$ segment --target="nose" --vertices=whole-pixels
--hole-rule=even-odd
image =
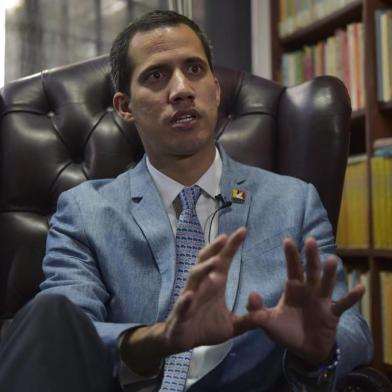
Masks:
[[[181,70],[176,70],[172,75],[170,83],[169,96],[169,100],[171,104],[177,104],[190,101],[193,101],[195,97],[193,89],[191,82]]]

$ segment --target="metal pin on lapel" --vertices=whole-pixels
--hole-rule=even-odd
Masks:
[[[245,202],[246,197],[246,193],[236,188],[233,188],[231,192],[231,197],[233,202],[241,204]]]

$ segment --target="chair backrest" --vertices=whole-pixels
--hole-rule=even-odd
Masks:
[[[143,154],[143,148],[135,128],[122,122],[112,109],[113,88],[110,81],[108,59],[104,56],[81,63],[55,69],[15,81],[5,86],[0,95],[0,318],[10,317],[37,292],[39,283],[42,279],[41,263],[44,255],[48,221],[53,213],[60,193],[88,179],[113,177],[136,164]],[[217,129],[217,138],[233,158],[248,164],[297,177],[314,184],[318,190],[335,229],[337,224],[348,146],[351,108],[346,90],[340,80],[330,77],[321,77],[291,88],[286,88],[275,83],[240,71],[218,68],[215,73],[222,86],[222,98]]]

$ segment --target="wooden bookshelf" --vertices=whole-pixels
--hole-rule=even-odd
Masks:
[[[279,37],[279,1],[270,0],[271,18],[271,42],[273,79],[282,83],[282,54],[296,50],[298,50],[307,45],[312,45],[334,34],[335,30],[345,28],[349,23],[362,22],[364,26],[364,90],[366,104],[364,108],[352,113],[352,127],[350,149],[350,154],[367,154],[367,183],[372,184],[370,160],[373,152],[373,143],[375,139],[386,137],[392,137],[392,102],[382,103],[377,102],[377,72],[376,49],[375,20],[375,11],[379,9],[392,8],[392,0],[356,0],[328,15],[284,37]],[[374,249],[372,198],[372,190],[369,185],[367,192],[368,198],[368,226],[369,246],[364,249],[338,249],[338,254],[349,268],[356,268],[369,271],[371,283],[371,292],[372,312],[371,316],[373,337],[375,344],[375,352],[373,366],[379,370],[385,372],[392,378],[392,366],[383,363],[382,349],[383,345],[382,335],[380,281],[379,271],[392,270],[392,249]]]
[[[333,34],[335,30],[343,27],[352,22],[356,22],[361,18],[362,6],[362,0],[357,0],[353,2],[335,12],[299,30],[294,33],[284,37],[281,40],[281,46],[288,50],[293,50],[301,47],[306,44],[307,45],[315,43]]]

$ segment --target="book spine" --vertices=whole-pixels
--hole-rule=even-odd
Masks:
[[[382,320],[383,342],[383,359],[386,364],[392,365],[392,273],[388,271],[384,271],[380,273],[381,302]]]
[[[383,101],[386,102],[391,100],[391,83],[390,72],[388,68],[388,15],[385,11],[381,15],[380,23],[381,27],[381,50],[382,64],[383,86]]]
[[[346,30],[343,33],[343,80],[345,84],[348,91],[350,92],[351,88],[350,75],[349,52],[348,41],[348,35]]]
[[[376,47],[376,51],[377,73],[377,98],[379,102],[382,102],[384,97],[383,86],[384,82],[383,81],[382,64],[382,60],[381,37],[381,20],[382,10],[375,10],[375,25]]]
[[[387,47],[387,55],[386,53],[387,60],[387,64],[389,83],[389,100],[392,100],[392,10],[388,10],[387,13],[387,38],[388,42]]]
[[[355,75],[356,81],[355,79],[356,108],[357,110],[361,108],[362,108],[361,95],[360,90],[361,80],[361,74],[360,67],[361,69],[360,56],[360,32],[359,34],[360,24],[355,22],[354,27],[354,57]]]
[[[357,87],[356,86],[356,82],[357,78],[356,78],[355,55],[355,45],[354,38],[355,40],[354,28],[355,24],[350,24],[347,28],[348,37],[349,57],[350,79],[350,91],[349,91],[351,99],[352,107],[353,111],[358,109],[357,97],[356,92]]]
[[[373,199],[372,197],[373,220],[374,246],[376,248],[381,248],[382,243],[381,236],[382,238],[381,227],[382,212],[381,199],[382,186],[381,184],[382,180],[381,165],[381,157],[371,157],[372,183],[372,191]]]
[[[364,318],[367,322],[370,329],[372,328],[371,315],[371,296],[370,275],[368,271],[360,273],[360,282],[364,285],[365,289],[365,293],[361,300],[361,312]]]

